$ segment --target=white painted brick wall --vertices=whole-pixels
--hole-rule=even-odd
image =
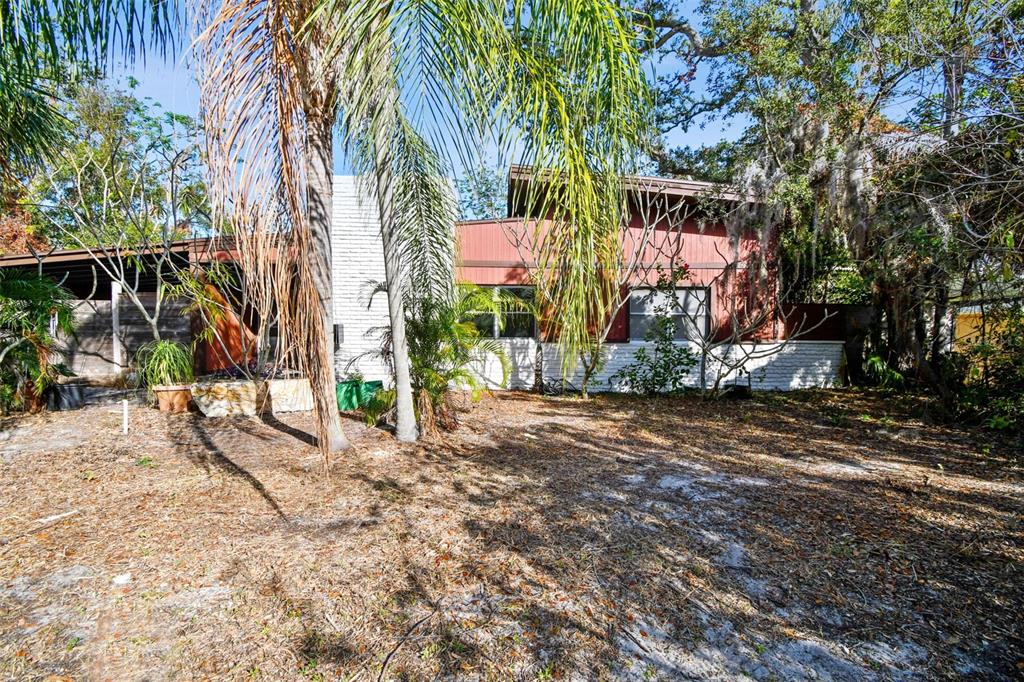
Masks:
[[[750,385],[755,390],[791,390],[803,388],[832,386],[837,378],[842,356],[843,343],[838,341],[792,341],[784,343],[739,344],[743,347],[715,349],[715,356],[732,360],[741,356],[744,350],[753,354],[744,368],[749,373]],[[609,390],[621,390],[620,384],[610,384],[610,378],[631,362],[637,349],[647,342],[607,343],[606,361],[601,371],[591,378],[590,389],[594,391]],[[546,381],[557,381],[562,377],[557,344],[544,344],[544,372]],[[709,358],[706,373],[707,381],[710,386],[722,368],[721,363],[714,358]],[[692,388],[700,385],[700,369],[699,364],[691,368],[684,383]],[[747,374],[737,376],[736,372],[723,376],[722,384],[735,383],[747,385]],[[578,368],[568,381],[577,389],[582,382],[582,370]],[[699,349],[693,344],[690,349],[699,357]]]
[[[774,343],[744,344],[744,349],[755,354],[744,367],[750,376],[750,385],[755,390],[790,390],[803,388],[832,386],[837,378],[842,355],[842,343],[827,341],[792,341],[787,344]],[[528,388],[533,387],[536,343],[530,339],[504,339],[502,343],[511,362],[510,388]],[[645,342],[612,343],[606,346],[607,360],[602,370],[591,379],[590,389],[596,392],[622,389],[620,382],[610,383],[611,377],[632,361],[635,353]],[[558,350],[556,344],[543,344],[545,381],[556,382],[562,379]],[[500,363],[492,358],[477,368],[490,388],[500,388],[501,374]],[[720,362],[710,357],[707,370],[707,381],[710,386],[723,369]],[[701,384],[699,364],[694,366],[686,376],[685,385],[696,388]],[[722,384],[736,383],[747,385],[747,375],[734,372],[723,377]],[[717,348],[718,357],[737,358],[743,353],[739,348]],[[578,368],[569,379],[571,386],[578,389],[582,382],[582,370]],[[698,352],[696,346],[691,346],[694,353]]]
[[[528,389],[533,387],[535,375],[536,343],[533,339],[526,338],[500,339],[510,364],[508,385],[502,386],[501,382],[502,376],[501,362],[489,355],[483,363],[477,363],[474,368],[487,386],[492,389],[503,388]]]
[[[335,370],[339,377],[349,371],[360,371],[367,380],[381,379],[389,383],[390,378],[385,366],[379,359],[366,354],[379,349],[379,341],[373,330],[388,324],[387,303],[384,294],[375,295],[371,308],[367,310],[368,282],[381,282],[385,279],[382,242],[380,236],[378,216],[374,200],[361,191],[356,178],[352,176],[334,176],[334,188],[332,226],[333,302],[335,324],[342,324],[343,334],[339,350],[335,354]]]
[[[343,341],[335,356],[335,368],[339,377],[347,371],[358,370],[368,379],[391,380],[382,362],[368,353],[378,350],[379,342],[372,330],[388,325],[386,297],[382,294],[375,297],[371,309],[367,309],[368,282],[384,281],[383,251],[376,208],[372,199],[361,192],[356,177],[335,175],[332,234],[334,321],[343,325]],[[754,390],[788,390],[801,388],[831,386],[837,377],[842,353],[842,343],[829,341],[791,341],[778,353],[752,360],[747,366]],[[533,386],[536,343],[533,339],[502,339],[511,364],[510,388],[529,388]],[[631,342],[622,344],[607,344],[607,361],[602,371],[591,380],[591,390],[598,391],[618,388],[609,384],[609,378],[632,360],[634,352],[645,342]],[[554,382],[562,377],[556,344],[543,344],[545,379]],[[491,357],[476,368],[489,388],[500,388],[501,365]],[[699,367],[695,366],[687,376],[687,386],[699,386]],[[707,373],[709,383],[713,381],[719,365],[710,361]],[[725,377],[723,383],[747,384],[747,377]],[[779,344],[759,344],[757,355]],[[582,372],[578,371],[569,381],[579,387]]]

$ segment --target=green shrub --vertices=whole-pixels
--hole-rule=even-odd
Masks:
[[[59,376],[71,373],[62,365],[50,361],[56,347],[55,332],[69,336],[73,331],[73,312],[70,301],[71,294],[49,278],[37,275],[26,275],[13,271],[0,271],[0,379],[3,387],[0,391],[0,407],[5,411],[11,408],[23,408],[32,411],[43,408],[43,393]]]
[[[955,364],[959,371],[961,381],[957,396],[959,409],[962,414],[979,418],[990,429],[1024,431],[1024,306],[1018,304],[992,309],[987,316],[987,336],[968,345]]]
[[[865,371],[870,378],[883,388],[896,390],[904,387],[905,383],[905,379],[903,375],[896,370],[891,368],[881,356],[877,355],[871,355],[867,360],[865,364]]]
[[[609,384],[617,383],[626,391],[645,395],[680,392],[685,386],[685,380],[691,368],[698,364],[698,357],[688,347],[677,342],[675,338],[677,328],[673,313],[681,308],[677,296],[676,283],[687,274],[685,270],[680,274],[666,275],[660,272],[656,291],[668,294],[666,302],[655,307],[655,315],[644,336],[649,345],[638,348],[634,354],[633,361],[610,377]]]
[[[675,332],[675,325],[671,317],[655,317],[644,338],[652,346],[638,348],[634,354],[633,361],[614,374],[610,379],[610,383],[618,382],[625,391],[647,395],[678,392],[685,387],[685,379],[691,368],[697,364],[698,358],[688,347],[680,345],[674,340]]]
[[[433,432],[437,426],[450,430],[457,426],[452,393],[457,390],[468,390],[473,400],[479,400],[486,388],[478,369],[488,357],[496,357],[502,368],[502,386],[508,382],[510,363],[500,341],[482,335],[473,320],[478,316],[489,315],[499,316],[519,303],[495,296],[491,290],[471,285],[459,285],[447,297],[437,297],[427,294],[406,296],[406,332],[409,351],[411,380],[418,423],[424,435]],[[395,391],[380,391],[371,405],[362,409],[368,421],[374,423],[391,412],[395,399]],[[382,333],[380,355],[389,365],[391,342],[389,331]]]
[[[192,353],[188,347],[173,341],[160,340],[145,345],[139,349],[136,357],[141,384],[150,388],[160,385],[175,385],[189,383],[194,379]]]
[[[394,389],[380,389],[373,396],[361,409],[368,426],[375,426],[383,420],[394,409],[396,398],[396,393]]]

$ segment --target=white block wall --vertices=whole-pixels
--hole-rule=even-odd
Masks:
[[[721,347],[714,350],[707,363],[706,378],[708,385],[712,385],[718,373],[724,371],[720,357],[732,361],[746,352],[751,353],[751,358],[743,368],[749,375],[750,386],[755,390],[791,390],[804,388],[833,386],[838,376],[842,355],[843,343],[839,341],[791,341],[783,343],[739,344],[735,347]],[[606,361],[601,371],[591,378],[589,389],[593,391],[621,390],[619,383],[611,383],[611,377],[631,362],[637,349],[644,346],[646,342],[606,344]],[[562,378],[557,345],[544,343],[544,373],[546,381],[556,381]],[[698,362],[686,375],[685,386],[700,387],[700,367]],[[734,372],[723,375],[722,384],[736,383],[747,386],[748,376]],[[577,389],[582,381],[582,370],[578,369],[568,380]],[[699,359],[699,348],[691,344],[691,349]]]
[[[368,282],[384,281],[383,251],[375,202],[361,192],[353,176],[335,176],[332,232],[333,290],[335,323],[343,326],[343,340],[335,356],[335,368],[339,377],[356,369],[368,380],[379,379],[390,384],[390,377],[383,362],[369,354],[380,347],[374,329],[388,325],[387,303],[384,294],[375,296],[371,309],[367,309]],[[754,390],[784,390],[832,386],[839,373],[843,343],[836,341],[791,341],[774,354],[765,352],[781,344],[743,344],[760,356],[746,364]],[[530,389],[534,383],[536,343],[533,339],[502,339],[502,344],[511,362],[510,388]],[[607,343],[607,360],[602,371],[591,379],[590,390],[595,391],[617,390],[618,386],[609,384],[609,378],[631,361],[635,352],[645,342]],[[556,344],[543,344],[545,381],[558,381],[562,377]],[[500,388],[502,374],[499,362],[490,357],[475,368],[490,388]],[[686,385],[699,387],[699,365],[688,372]],[[721,366],[712,360],[707,369],[707,382],[712,383]],[[748,378],[744,376],[723,378],[723,383],[747,384]],[[578,389],[581,382],[582,372],[578,370],[569,382]],[[716,352],[737,355],[740,350],[719,348]]]
[[[533,387],[535,380],[536,351],[537,345],[533,339],[526,338],[500,339],[510,364],[508,381],[506,385],[502,386],[502,372],[501,363],[492,356],[488,356],[483,363],[478,363],[474,368],[487,386],[493,389],[501,388],[528,389]]]
[[[379,349],[379,341],[373,329],[388,325],[387,298],[382,294],[375,295],[371,308],[367,310],[368,282],[382,282],[385,278],[382,244],[375,201],[361,191],[354,176],[334,176],[334,188],[332,226],[333,302],[335,324],[342,324],[342,341],[335,355],[335,370],[339,378],[351,371],[360,371],[367,380],[381,379],[389,383],[389,374],[381,360],[366,354]]]
[[[823,341],[792,341],[787,343],[744,344],[740,347],[724,347],[716,349],[708,361],[706,377],[709,386],[713,384],[719,373],[725,371],[719,358],[735,360],[745,351],[753,354],[744,367],[745,373],[736,372],[726,373],[721,384],[737,383],[745,386],[749,383],[754,390],[791,390],[804,388],[833,386],[838,376],[842,354],[843,342]],[[509,388],[532,388],[534,381],[536,343],[530,339],[507,339],[501,341],[512,364]],[[621,382],[611,382],[611,377],[632,361],[635,353],[646,342],[607,343],[605,366],[591,380],[589,389],[594,392],[622,390]],[[563,379],[557,344],[543,344],[544,377],[546,382],[557,382]],[[501,368],[499,361],[491,359],[476,368],[490,388],[500,388]],[[700,387],[700,368],[698,363],[687,374],[684,383],[687,387]],[[571,388],[578,389],[582,383],[582,369],[578,368],[568,380]],[[691,346],[692,351],[699,356],[698,347]]]

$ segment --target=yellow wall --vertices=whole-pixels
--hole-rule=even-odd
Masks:
[[[982,316],[980,312],[973,312],[961,311],[956,315],[955,324],[954,348],[957,350],[963,350],[965,346],[978,340],[982,326]],[[989,324],[989,332],[994,328],[991,321]]]

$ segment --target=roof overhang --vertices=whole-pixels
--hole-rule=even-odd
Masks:
[[[6,268],[81,262],[142,256],[154,256],[167,253],[184,255],[195,261],[204,261],[229,252],[233,249],[223,244],[223,240],[216,240],[207,238],[172,241],[165,245],[156,245],[144,248],[108,247],[99,246],[92,248],[69,249],[23,254],[12,254],[0,256],[0,268]]]
[[[639,193],[655,193],[665,196],[681,198],[704,198],[729,202],[757,202],[756,197],[739,192],[732,186],[720,183],[694,180],[685,180],[652,176],[624,176],[622,180],[623,188],[628,191]],[[533,166],[513,164],[510,168],[508,176],[508,214],[513,213],[513,200],[515,187],[537,181],[544,181],[546,176],[550,177],[553,172],[544,170],[538,172]]]

